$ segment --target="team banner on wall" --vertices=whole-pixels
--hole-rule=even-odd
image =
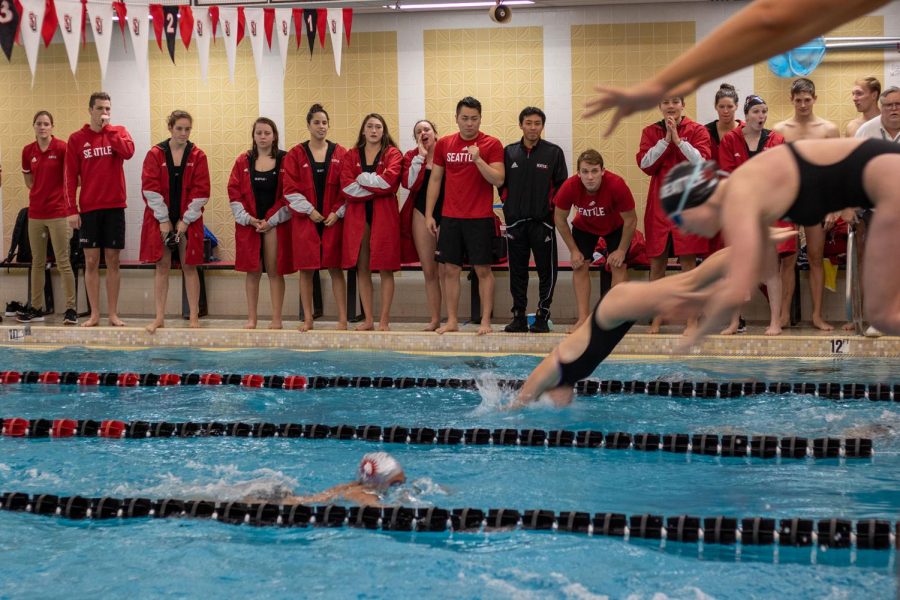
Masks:
[[[20,13],[16,4],[13,0],[0,0],[0,45],[7,59],[10,60],[13,46],[15,41],[20,19]]]
[[[99,61],[101,73],[101,82],[105,82],[109,56],[112,35],[114,31],[113,20],[113,8],[111,3],[107,2],[87,2],[87,8]]]
[[[167,49],[172,63],[175,64],[175,51],[178,34],[179,6],[162,6],[163,16],[163,29],[166,41]]]
[[[196,41],[202,81],[206,84],[208,76],[208,69],[210,42],[214,35],[215,27],[215,23],[212,17],[218,18],[218,10],[214,16],[212,9],[207,11],[201,8],[196,20],[193,32]]]
[[[239,39],[243,37],[239,27],[244,24],[239,19],[238,8],[224,7],[220,7],[219,14],[222,35],[225,46],[227,62],[228,62],[230,82],[234,84],[234,78],[236,54],[236,50]]]
[[[350,46],[351,31],[352,27],[353,13],[353,8],[343,8],[342,11],[343,25],[345,33],[348,46]]]
[[[287,54],[289,46],[290,28],[293,9],[279,8],[275,10],[275,18],[277,41],[284,75],[286,72]]]
[[[190,5],[181,5],[179,11],[179,33],[186,50],[189,49],[194,27],[194,18],[192,9]]]
[[[83,22],[83,6],[80,0],[55,0],[56,13],[61,33],[67,53],[71,70],[74,76],[76,74],[77,68],[79,49],[79,39],[81,34]]]
[[[123,43],[123,48],[127,52],[126,37],[126,29],[128,25],[127,12],[127,8],[124,2],[113,2],[112,5],[122,37]]]
[[[41,32],[45,47],[49,47],[58,26],[58,22],[54,0],[46,0],[44,17],[42,25]]]
[[[26,56],[32,76],[32,86],[34,81],[37,60],[41,38],[41,29],[44,17],[46,6],[46,0],[21,0],[22,8],[22,24],[20,28],[20,36],[22,44],[25,50]]]
[[[327,9],[327,25],[332,44],[336,72],[339,77],[341,73],[342,43],[342,38],[343,18],[341,9]]]
[[[245,8],[245,34],[249,39],[254,60],[257,78],[261,78],[263,71],[264,29],[264,14],[262,8]]]
[[[148,55],[149,33],[149,7],[146,5],[140,5],[134,4],[128,12],[128,29],[131,37],[135,60],[142,82],[148,80]]]
[[[306,29],[306,33],[310,52],[311,57],[314,49],[314,47],[318,20],[317,11],[314,9],[303,9],[303,21]]]

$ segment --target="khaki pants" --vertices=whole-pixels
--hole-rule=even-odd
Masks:
[[[32,256],[31,283],[31,306],[36,309],[44,310],[44,287],[46,263],[47,236],[49,236],[56,259],[57,266],[61,275],[61,282],[65,296],[66,308],[76,310],[76,296],[74,275],[69,256],[69,241],[72,233],[68,227],[66,218],[48,219],[28,219],[28,233]]]

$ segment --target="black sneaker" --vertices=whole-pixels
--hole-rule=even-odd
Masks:
[[[73,309],[67,309],[65,312],[63,322],[66,325],[76,325],[78,322],[78,317],[76,311]]]
[[[741,316],[739,318],[739,324],[736,333],[742,334],[747,332],[747,328],[745,319]]]
[[[529,331],[527,318],[523,315],[516,315],[506,327],[505,325],[504,331],[508,333],[524,333]]]
[[[17,316],[20,312],[24,312],[25,308],[26,307],[17,301],[13,301],[7,303],[5,310],[4,316]]]
[[[549,333],[550,331],[548,320],[546,317],[536,316],[533,323],[529,328],[530,332],[535,333]]]
[[[17,315],[16,320],[21,323],[42,322],[45,320],[43,311],[31,307],[27,307]]]

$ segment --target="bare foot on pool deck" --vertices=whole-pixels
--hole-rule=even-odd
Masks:
[[[268,329],[273,330],[279,330],[283,329],[283,325],[282,321],[277,321],[273,320],[269,325]]]
[[[482,323],[479,327],[478,332],[477,330],[477,335],[480,336],[486,335],[492,333],[492,328],[490,323]]]
[[[458,322],[454,321],[448,321],[446,324],[436,329],[435,332],[440,335],[450,332],[455,332],[459,331]]]
[[[126,325],[125,322],[120,319],[118,315],[110,314],[108,321],[110,326],[117,327],[123,327]]]
[[[257,321],[248,321],[243,325],[243,329],[247,329],[249,330],[256,329],[257,325]]]
[[[91,315],[87,321],[84,322],[79,326],[84,327],[94,327],[98,325],[100,321],[100,315]]]
[[[657,317],[653,319],[647,331],[648,334],[660,334],[660,328],[662,324],[662,319]]]
[[[842,327],[842,331],[852,332],[856,330],[855,324],[851,322],[846,322]]]
[[[390,331],[390,324],[388,323],[381,322],[378,327],[379,331]]]
[[[150,334],[154,334],[157,329],[164,327],[164,320],[160,319],[156,319],[151,323],[145,326],[145,330]]]
[[[354,328],[357,331],[370,331],[374,330],[374,323],[371,321],[364,321]]]
[[[782,334],[782,328],[777,325],[771,325],[765,330],[764,334],[767,336],[776,336]]]
[[[196,329],[201,328],[200,321],[199,323],[199,318],[190,318],[189,323],[189,328]]]
[[[426,332],[431,332],[435,331],[439,328],[440,324],[434,322],[430,322],[426,327],[421,330],[421,331]]]
[[[307,332],[313,330],[314,326],[314,323],[312,319],[308,319],[303,322],[298,326],[297,330],[300,332]]]
[[[338,321],[335,328],[337,330],[347,330],[348,328],[348,323],[345,321]]]
[[[834,327],[830,324],[820,318],[813,318],[812,321],[813,326],[823,331],[833,331]]]

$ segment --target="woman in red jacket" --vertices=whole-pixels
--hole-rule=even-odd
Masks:
[[[718,159],[721,169],[730,173],[754,156],[765,150],[784,143],[785,139],[781,134],[764,128],[768,115],[768,108],[762,97],[751,95],[745,99],[744,110],[746,122],[722,138]],[[793,236],[777,245],[779,265],[770,265],[773,274],[766,278],[767,292],[769,300],[771,317],[769,327],[765,330],[765,335],[778,335],[789,320],[790,302],[794,292],[795,270],[797,255],[797,237]],[[734,319],[722,334],[731,334],[737,332],[737,324]],[[791,223],[784,221],[776,221],[775,228],[797,228]]]
[[[372,270],[379,271],[381,282],[381,306],[379,330],[389,330],[390,311],[394,290],[394,271],[399,270],[401,265],[399,213],[397,196],[402,166],[403,156],[390,136],[386,122],[381,115],[373,113],[364,117],[355,147],[349,151],[342,162],[341,185],[343,196],[347,201],[342,249],[343,257],[342,262],[345,269],[356,268],[365,320],[356,330],[370,330],[374,328]]]
[[[347,151],[342,146],[326,139],[330,123],[328,114],[320,104],[313,104],[306,117],[311,139],[294,147],[285,157],[284,170],[284,196],[294,214],[291,219],[293,268],[300,271],[300,295],[305,321],[297,328],[302,331],[313,330],[313,279],[315,272],[322,268],[328,268],[338,313],[337,329],[347,329],[346,284],[342,268],[341,251],[343,232],[344,201],[340,192],[340,164]]]
[[[284,292],[284,275],[294,272],[289,221],[291,214],[282,194],[282,162],[286,153],[278,148],[278,128],[272,120],[262,117],[255,121],[252,129],[253,145],[250,151],[241,154],[236,160],[228,182],[228,197],[235,220],[235,270],[247,273],[245,284],[249,318],[244,328],[253,329],[257,324],[257,308],[261,275],[263,267],[268,275],[272,307],[271,329],[281,329]]]
[[[430,321],[424,331],[434,331],[440,326],[441,314],[441,291],[440,282],[443,276],[443,264],[435,261],[436,237],[429,232],[425,225],[425,207],[428,184],[433,164],[434,150],[437,138],[436,127],[428,120],[423,119],[414,124],[414,136],[417,146],[405,154],[401,181],[403,186],[409,190],[409,196],[401,211],[401,254],[402,262],[419,262],[424,276],[426,296],[430,314]],[[434,218],[439,226],[443,199],[443,183],[434,211]]]
[[[183,273],[190,313],[190,328],[199,327],[199,306],[200,284],[196,265],[203,263],[203,245],[204,231],[202,213],[210,194],[210,179],[207,158],[204,152],[189,141],[192,128],[192,116],[185,111],[177,110],[168,115],[167,124],[171,137],[151,148],[144,160],[142,172],[142,195],[146,204],[141,234],[140,261],[156,264],[154,289],[156,318],[146,329],[151,334],[164,325],[172,252],[177,250]]]
[[[696,257],[708,253],[708,241],[703,237],[681,233],[668,218],[660,206],[660,189],[667,173],[676,165],[686,160],[697,163],[710,159],[710,137],[705,127],[683,115],[684,109],[684,97],[668,97],[659,104],[663,119],[644,128],[636,159],[641,170],[651,177],[644,217],[647,256],[650,260],[650,281],[665,277],[668,258],[670,254],[677,256],[684,272],[696,267]],[[658,333],[662,320],[656,317],[647,333]]]

